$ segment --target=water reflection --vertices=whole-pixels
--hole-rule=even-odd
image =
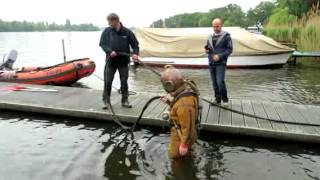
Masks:
[[[236,179],[277,179],[282,176],[291,179],[317,179],[320,175],[320,152],[320,148],[305,144],[297,144],[280,141],[274,141],[244,137],[239,137],[202,133],[198,142],[194,145],[190,156],[179,162],[171,162],[167,155],[167,149],[169,138],[168,130],[149,127],[144,127],[131,134],[121,130],[114,124],[91,122],[81,119],[72,119],[57,117],[46,117],[38,115],[8,113],[2,112],[0,120],[0,163],[0,173],[2,178],[9,179],[45,179],[50,176],[59,179],[114,179]]]
[[[108,154],[105,164],[105,172],[104,176],[110,179],[187,179],[212,179],[220,177],[227,172],[226,168],[221,160],[223,159],[223,155],[219,150],[218,146],[211,147],[208,143],[200,140],[194,145],[190,155],[183,159],[179,160],[169,160],[167,154],[167,150],[169,135],[167,134],[158,134],[156,130],[152,132],[145,130],[139,131],[132,134],[121,130],[117,130],[111,133],[109,140],[101,143],[105,146],[100,151]],[[117,169],[122,171],[114,171]]]

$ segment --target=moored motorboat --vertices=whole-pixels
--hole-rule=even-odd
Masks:
[[[204,46],[210,33],[212,33],[212,28],[140,28],[135,30],[135,33],[140,42],[141,51],[141,55],[143,62],[152,66],[162,66],[165,64],[171,64],[177,67],[190,68],[208,68],[208,59],[204,49]],[[291,55],[294,49],[279,43],[268,37],[251,33],[239,27],[227,27],[223,29],[230,33],[233,41],[233,52],[227,62],[227,66],[232,68],[243,67],[259,67],[279,65],[285,64]]]

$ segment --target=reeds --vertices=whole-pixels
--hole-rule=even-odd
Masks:
[[[312,7],[302,18],[295,20],[289,24],[275,25],[267,25],[264,29],[264,34],[275,39],[276,40],[282,42],[294,43],[297,45],[297,49],[303,51],[320,51],[320,4],[318,3]]]

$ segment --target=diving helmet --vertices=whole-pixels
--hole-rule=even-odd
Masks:
[[[170,65],[166,65],[164,68],[164,70],[161,74],[161,80],[164,90],[169,93],[176,91],[177,89],[183,85],[183,77],[179,70],[174,67],[175,66]]]

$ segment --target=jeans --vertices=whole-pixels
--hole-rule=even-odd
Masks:
[[[127,84],[129,73],[129,66],[127,63],[123,64],[112,64],[109,62],[113,60],[109,59],[107,59],[104,72],[104,85],[103,98],[103,102],[106,102],[107,98],[111,96],[112,83],[114,78],[114,75],[118,69],[121,85],[120,89],[123,98],[127,99],[128,97],[128,82]]]
[[[214,65],[210,64],[209,67],[211,78],[216,100],[219,104],[221,101],[222,100],[226,102],[228,101],[227,91],[225,83],[225,75],[226,67],[224,64],[220,64]]]

